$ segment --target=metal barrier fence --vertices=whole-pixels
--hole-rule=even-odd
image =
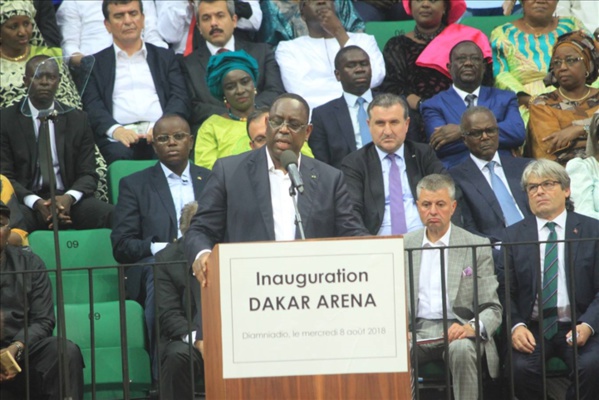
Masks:
[[[150,365],[145,366],[146,372],[140,375],[137,370],[133,378],[131,361],[137,361],[138,356],[130,351],[130,342],[138,340],[130,334],[145,335],[145,329],[141,330],[128,317],[128,313],[137,309],[129,307],[130,300],[126,300],[125,285],[125,268],[143,266],[137,265],[126,265],[80,268],[47,272],[56,275],[57,289],[56,298],[60,300],[55,306],[57,315],[57,329],[55,333],[58,337],[60,374],[58,379],[62,382],[61,398],[68,399],[72,397],[65,391],[68,386],[68,375],[65,371],[67,363],[64,350],[65,338],[72,338],[71,331],[79,328],[89,335],[89,342],[86,346],[89,373],[85,385],[86,399],[113,398],[131,399],[138,398],[167,398],[161,396],[160,379],[163,374],[162,368],[158,368],[158,381],[152,384],[147,374]],[[443,313],[447,315],[446,252],[451,249],[466,248],[471,256],[472,276],[479,276],[478,255],[491,245],[475,245],[409,249],[405,249],[407,278],[410,296],[408,300],[412,310],[416,309],[417,301],[414,297],[414,253],[418,251],[438,251],[440,258],[439,272],[442,284],[442,297]],[[98,343],[103,343],[102,335],[107,335],[106,331],[99,332],[96,325],[100,324],[102,329],[107,329],[104,322],[98,322],[104,317],[102,313],[109,313],[118,311],[118,327],[109,323],[108,327],[118,330],[120,361],[112,359],[112,364],[118,366],[121,382],[98,382],[98,376],[106,373],[99,369],[98,364],[105,368],[106,362],[100,363],[104,351]],[[494,393],[493,398],[514,399],[514,378],[512,370],[512,353],[511,330],[512,322],[510,301],[502,300],[504,321],[496,337],[504,344],[505,357],[500,353],[503,374],[496,383],[498,387],[507,387],[507,392],[498,397]],[[575,281],[575,269],[571,247],[573,243],[592,242],[595,246],[599,239],[563,240],[568,258],[564,264],[568,275],[568,291],[573,332],[572,363],[574,370],[578,370],[578,347],[576,339],[576,323],[577,319]],[[76,290],[88,289],[89,301],[78,306],[80,311],[83,306],[88,321],[80,320],[82,314],[69,314],[70,306],[62,301],[66,291],[74,288],[61,288],[64,276],[78,272],[87,274],[87,288],[80,287]],[[98,287],[93,275],[102,271],[115,271],[116,299],[111,301],[112,308],[93,300]],[[506,251],[501,254],[495,252],[495,269],[499,282],[498,294],[501,299],[510,299],[512,268]],[[479,312],[474,312],[476,334],[475,343],[478,386],[478,398],[485,399],[485,375],[479,325]],[[421,372],[428,366],[419,364],[417,357],[412,357],[412,367],[415,385],[414,397],[418,400],[422,398],[421,389],[428,387],[428,379],[421,379]],[[444,388],[444,397],[448,400],[452,398],[451,376],[448,363],[445,363],[435,382]],[[163,348],[160,338],[161,325],[158,315],[159,291],[154,289],[156,322],[153,329],[158,344],[157,359],[161,361]],[[190,281],[185,281],[187,298],[185,311],[188,323],[188,333],[192,332],[191,292],[189,286]],[[532,246],[538,253],[545,242],[529,242],[525,243],[502,243],[503,248],[509,249],[515,246]],[[27,384],[26,399],[31,398],[29,389],[30,379],[29,374],[28,349],[26,346],[23,371]],[[3,272],[1,279],[3,285],[8,276],[20,274],[27,283],[27,276],[38,271]],[[544,362],[541,370],[544,398],[547,398],[548,370]],[[474,279],[473,293],[474,299],[473,310],[479,310],[479,281]],[[195,351],[190,340],[189,347],[189,373],[193,377],[195,373],[191,355]],[[443,323],[445,355],[450,347],[447,338],[448,322],[446,318]],[[154,263],[152,267],[155,275],[158,268],[169,268],[178,263]],[[573,374],[576,399],[580,399],[578,374]],[[416,315],[412,311],[409,322],[412,327],[416,326]],[[411,335],[411,348],[418,346],[416,335]],[[541,339],[541,357],[546,360],[545,345]],[[541,269],[537,268],[537,283],[542,281]],[[538,299],[543,300],[542,287],[538,285]],[[539,326],[543,325],[543,313],[539,312]],[[27,306],[29,300],[24,293],[23,302]],[[28,329],[25,329],[25,341],[28,341]],[[23,322],[28,326],[28,314]],[[137,328],[135,332],[128,332],[131,328]]]

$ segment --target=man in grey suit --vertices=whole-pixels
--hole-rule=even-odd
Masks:
[[[444,258],[438,249],[447,246],[483,245],[489,244],[489,240],[472,234],[454,225],[450,221],[457,205],[453,180],[448,175],[432,174],[422,179],[417,186],[418,210],[425,228],[404,235],[405,249],[419,249],[405,252],[407,266],[412,260],[406,279],[413,279],[415,310],[410,306],[410,312],[416,312],[416,325],[411,328],[418,340],[446,336],[449,343],[448,354],[444,354],[445,350],[444,341],[418,345],[415,352],[419,363],[442,359],[448,362],[453,379],[453,390],[455,399],[466,400],[478,398],[477,360],[475,336],[479,334],[481,346],[481,355],[485,353],[490,377],[497,377],[499,372],[499,358],[492,335],[500,325],[502,309],[497,294],[498,282],[494,274],[494,267],[490,247],[476,247],[476,261],[473,265],[472,249],[464,247],[444,249]],[[442,271],[448,284],[445,293],[446,313],[443,312]],[[474,310],[474,280],[477,276],[478,300],[478,309]],[[447,319],[448,331],[444,332],[443,319]],[[477,328],[475,314],[479,314]],[[441,269],[441,259],[445,261]]]
[[[299,169],[304,185],[304,192],[298,195],[298,208],[302,219],[306,238],[317,238],[368,235],[367,231],[353,212],[351,203],[342,172],[324,163],[307,157],[299,156],[301,148],[311,133],[311,126],[308,122],[309,106],[303,98],[294,94],[282,94],[274,103],[267,118],[266,146],[261,149],[217,160],[203,192],[198,200],[199,207],[185,238],[186,255],[199,281],[205,285],[208,255],[215,244],[223,242],[271,241],[292,240],[298,238],[293,202],[289,194],[290,178],[281,162],[281,154],[286,150],[290,150],[300,157],[298,163]]]

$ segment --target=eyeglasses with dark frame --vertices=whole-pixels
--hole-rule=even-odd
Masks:
[[[289,121],[283,120],[279,118],[273,117],[274,118],[269,118],[268,122],[270,126],[273,130],[280,130],[286,125],[290,131],[296,133],[307,126],[309,124],[302,124],[296,121]]]
[[[582,57],[567,57],[564,59],[554,58],[550,63],[550,68],[552,69],[556,69],[560,68],[564,61],[569,68],[579,62],[583,61],[585,59]]]
[[[479,140],[481,139],[483,134],[485,134],[490,138],[494,137],[498,134],[499,128],[497,127],[487,127],[489,128],[478,129],[474,129],[463,133],[464,136],[466,136]]]
[[[170,138],[172,138],[177,142],[183,141],[185,139],[190,136],[192,136],[188,133],[182,132],[178,132],[172,135],[161,135],[154,137],[154,139],[157,143],[164,144],[168,143],[170,140]]]
[[[554,189],[555,185],[560,184],[560,182],[558,181],[552,180],[548,180],[537,184],[530,184],[526,185],[526,191],[530,194],[535,194],[538,190],[539,187],[543,187],[543,191],[550,191]]]

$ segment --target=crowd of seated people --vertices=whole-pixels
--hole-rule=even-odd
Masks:
[[[253,169],[252,160],[268,160],[261,183],[272,191],[265,201],[286,199],[290,178],[277,174],[283,149],[298,150],[299,164],[331,179],[343,201],[336,205],[356,227],[352,234],[388,235],[420,232],[413,244],[449,245],[456,241],[445,234],[469,231],[495,246],[490,253],[499,273],[501,261],[523,255],[499,246],[510,239],[546,240],[552,229],[544,227],[533,233],[516,230],[543,220],[558,223],[557,238],[564,238],[565,223],[589,224],[584,236],[599,229],[598,117],[599,113],[599,36],[590,34],[599,24],[580,12],[581,2],[550,0],[494,1],[493,15],[518,11],[509,22],[495,28],[490,35],[461,23],[468,7],[469,16],[486,12],[464,0],[343,1],[339,0],[110,0],[57,2],[56,10],[35,0],[0,0],[0,84],[2,200],[10,210],[12,232],[5,235],[10,246],[27,245],[28,232],[53,229],[51,202],[56,204],[58,229],[111,228],[115,259],[123,263],[143,263],[144,267],[128,271],[127,295],[145,305],[155,371],[159,363],[155,355],[154,314],[152,263],[168,244],[183,242],[179,219],[184,205],[197,199],[201,213],[210,190],[222,190],[214,181],[226,176],[234,162]],[[156,160],[156,165],[122,180],[116,204],[108,204],[106,168],[118,160]],[[433,199],[440,195],[456,208],[447,211],[446,229],[435,237],[419,202],[422,191]],[[415,20],[414,29],[397,32],[381,49],[360,15],[369,20]],[[546,214],[538,194],[564,195],[586,219],[568,209]],[[598,346],[598,319],[582,320],[580,348]],[[538,339],[514,327],[515,350],[536,355]],[[282,230],[277,218],[293,209],[288,204],[266,210],[274,215],[271,240]],[[474,396],[469,379],[461,378],[454,388],[459,399]],[[517,316],[524,325],[538,316],[538,308]],[[583,364],[590,369],[598,362],[583,350]],[[583,379],[582,393],[594,393],[594,385]],[[431,173],[441,176],[421,187],[418,183]],[[522,358],[523,376],[537,378]],[[543,158],[561,165],[539,163],[530,171],[527,165]],[[228,224],[216,242],[229,239]],[[595,303],[582,306],[581,313],[599,308]],[[524,272],[515,269],[511,278],[518,280]],[[46,117],[49,111],[58,111],[58,118]],[[465,234],[468,243],[480,243]],[[285,232],[292,239],[295,227]],[[525,301],[516,294],[513,303]]]

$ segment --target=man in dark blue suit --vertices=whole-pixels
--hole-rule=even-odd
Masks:
[[[369,56],[364,50],[357,46],[348,46],[341,49],[335,57],[335,76],[342,86],[343,90],[342,96],[318,107],[314,108],[312,115],[313,130],[308,141],[315,158],[337,168],[341,167],[341,162],[346,155],[362,147],[371,141],[369,128],[367,124],[360,124],[360,111],[366,117],[368,105],[372,102],[373,96],[370,86],[372,73]]]
[[[527,158],[517,158],[501,154],[497,151],[499,146],[499,127],[493,114],[487,107],[476,106],[466,110],[462,116],[461,123],[461,128],[463,140],[470,153],[464,161],[448,171],[462,190],[464,200],[462,211],[466,226],[473,227],[472,232],[489,238],[492,243],[502,241],[505,227],[518,222],[523,218],[531,215],[526,195],[520,186],[520,180],[525,167],[532,160]]]
[[[308,122],[309,106],[303,98],[294,94],[283,94],[275,102],[269,111],[267,131],[267,144],[261,149],[217,160],[205,188],[199,200],[199,208],[185,237],[186,255],[200,283],[205,283],[208,256],[214,245],[224,242],[234,242],[292,240],[298,237],[292,200],[289,195],[290,179],[281,162],[281,154],[286,150],[292,150],[297,156],[312,130]],[[306,238],[317,238],[368,235],[367,231],[354,215],[342,172],[317,160],[301,156],[298,163],[304,186],[304,192],[298,196],[298,206],[302,219]]]
[[[525,127],[519,112],[516,96],[513,92],[482,86],[484,67],[485,62],[481,49],[472,41],[463,41],[454,46],[450,54],[450,62],[448,66],[453,82],[452,87],[423,102],[421,112],[425,126],[425,132],[430,145],[436,150],[437,155],[448,169],[458,164],[468,157],[468,151],[461,139],[461,133],[459,125],[461,117],[466,108],[474,106],[484,106],[490,109],[497,119],[499,128],[499,153],[508,155],[524,143],[525,135]]]
[[[505,236],[505,243],[533,242],[540,241],[548,243],[504,246],[507,265],[499,265],[498,278],[500,283],[499,296],[504,297],[505,269],[509,269],[511,298],[502,302],[511,301],[511,313],[508,322],[512,340],[513,369],[516,396],[520,399],[542,399],[541,342],[543,340],[546,359],[559,356],[574,372],[573,351],[573,339],[577,344],[577,360],[580,400],[596,399],[599,392],[599,380],[596,375],[599,370],[599,265],[599,221],[574,212],[570,199],[570,179],[563,167],[552,161],[541,159],[528,164],[522,176],[522,187],[526,190],[533,215],[507,228]],[[573,374],[571,376],[572,384],[568,389],[566,400],[576,399]],[[574,325],[577,337],[572,337]],[[540,290],[543,297],[537,297]]]
[[[154,128],[154,138],[153,147],[160,161],[154,166],[126,177],[120,181],[118,202],[115,207],[113,229],[111,236],[114,258],[121,263],[151,263],[155,254],[180,237],[179,220],[183,206],[199,197],[210,172],[189,162],[189,153],[193,147],[193,140],[188,123],[178,115],[167,115],[158,120]],[[154,307],[154,294],[153,276],[151,266],[129,268],[127,272],[127,292],[130,297],[144,304],[149,335],[153,339]]]
[[[104,0],[102,7],[105,19],[105,27],[113,37],[114,45],[95,54],[95,63],[86,89],[83,95],[84,108],[88,113],[97,144],[108,164],[120,159],[151,159],[154,154],[151,146],[154,124],[163,114],[177,114],[187,119],[189,113],[187,92],[179,63],[171,50],[163,49],[148,43],[144,43],[141,37],[144,26],[144,18],[141,0],[122,1]]]

